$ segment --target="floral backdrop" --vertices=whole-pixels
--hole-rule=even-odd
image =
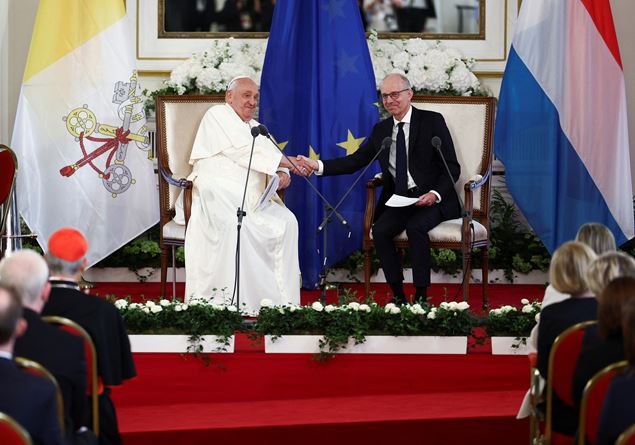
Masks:
[[[421,39],[391,40],[378,39],[376,33],[371,33],[368,42],[377,85],[388,73],[399,72],[408,76],[415,91],[422,94],[465,95],[482,95],[486,94],[478,79],[471,70],[475,59],[465,58],[456,48],[449,48],[439,41],[430,41]],[[239,41],[231,38],[213,40],[210,47],[195,54],[172,71],[169,79],[165,81],[165,87],[149,95],[153,97],[160,94],[205,94],[224,92],[229,80],[238,75],[248,75],[259,83],[266,50],[266,40]]]

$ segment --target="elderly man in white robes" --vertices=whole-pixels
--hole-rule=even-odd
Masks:
[[[189,161],[193,168],[190,178],[193,182],[192,208],[185,239],[186,300],[193,297],[211,299],[214,303],[225,304],[231,300],[235,277],[235,262],[237,231],[237,210],[241,205],[253,138],[250,129],[260,124],[252,118],[258,103],[259,93],[257,84],[248,77],[237,77],[229,83],[224,104],[211,107],[206,113],[199,127]],[[279,189],[285,189],[291,182],[288,169],[293,167],[272,141],[259,134],[255,139],[244,209],[246,213],[242,223],[240,246],[240,308],[250,313],[257,313],[262,299],[269,299],[275,304],[300,304],[300,274],[298,256],[298,225],[295,217],[275,194],[270,201],[261,206],[259,202],[267,184],[275,174],[280,178]]]

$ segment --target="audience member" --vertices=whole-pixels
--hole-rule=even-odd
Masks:
[[[110,398],[110,387],[122,384],[124,380],[133,378],[136,374],[129,341],[121,316],[113,304],[100,298],[84,294],[79,288],[78,282],[87,265],[86,254],[88,250],[88,243],[80,232],[71,228],[63,228],[53,233],[49,239],[46,257],[50,272],[51,295],[43,310],[43,315],[57,315],[71,319],[83,327],[90,335],[96,347],[98,366],[98,374],[104,386],[104,391],[99,397],[100,427],[100,444],[121,444],[118,428],[115,408]]]
[[[24,310],[24,318],[28,325],[25,333],[16,340],[14,350],[16,356],[27,358],[41,364],[54,375],[60,388],[64,403],[65,435],[69,443],[96,443],[96,438],[83,427],[87,424],[89,406],[86,399],[87,378],[84,347],[81,339],[54,326],[43,321],[39,315],[49,296],[48,270],[45,260],[33,250],[22,250],[0,261],[0,283],[14,289],[21,300]]]
[[[602,256],[593,263],[589,272],[597,273],[597,269],[605,269],[606,280],[611,280],[611,273],[621,273],[612,281],[597,295],[598,306],[597,317],[598,321],[597,329],[588,330],[583,341],[583,347],[577,361],[572,384],[572,396],[577,407],[579,408],[585,386],[594,375],[605,367],[618,361],[624,360],[624,348],[621,321],[621,314],[625,303],[635,298],[635,260],[625,254],[615,252],[608,257]],[[593,266],[605,258],[605,263],[612,262],[608,267]]]
[[[56,395],[56,389],[51,382],[23,371],[16,364],[13,360],[13,349],[15,341],[27,328],[27,323],[22,317],[22,307],[18,296],[14,291],[0,284],[0,412],[6,413],[26,429],[35,445],[54,445],[63,444],[60,428],[57,416]]]
[[[558,335],[571,326],[579,322],[596,319],[597,302],[589,288],[586,279],[586,271],[596,255],[590,247],[578,241],[569,241],[560,246],[554,253],[551,262],[549,274],[551,284],[558,291],[572,296],[560,302],[550,305],[541,311],[540,323],[538,337],[537,367],[543,378],[548,379],[548,362],[551,348]],[[577,414],[574,410],[556,396],[553,397],[553,430],[570,436],[575,435]]]
[[[616,245],[614,236],[610,230],[605,225],[598,223],[585,223],[578,230],[575,240],[583,243],[589,246],[598,255],[616,250]],[[570,295],[556,291],[550,283],[546,288],[544,296],[541,302],[541,308],[543,309],[550,305],[564,300],[570,297]],[[539,321],[532,330],[527,344],[536,351],[537,345]],[[600,292],[594,292],[595,295]],[[592,287],[589,288],[594,291]]]
[[[613,445],[621,433],[635,423],[635,300],[631,299],[623,305],[621,317],[625,356],[628,361],[628,368],[624,374],[616,376],[610,384],[603,405],[596,441],[596,445]]]

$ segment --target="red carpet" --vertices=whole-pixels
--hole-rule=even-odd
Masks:
[[[341,355],[326,363],[313,362],[310,356],[297,354],[273,355],[251,352],[238,352],[234,354],[219,355],[209,368],[196,359],[175,354],[135,354],[139,377],[113,392],[126,445],[180,443],[189,444],[258,442],[283,444],[354,443],[378,444],[393,441],[427,444],[516,444],[527,443],[527,423],[514,420],[514,416],[527,384],[527,362],[525,357],[498,357],[482,354],[462,356],[398,356],[376,355],[361,356]]]
[[[514,418],[528,384],[528,363],[526,357],[489,355],[489,343],[470,348],[466,356],[440,355],[341,355],[326,363],[315,362],[310,355],[292,354],[263,354],[261,345],[240,334],[236,340],[236,354],[215,354],[213,363],[208,367],[194,357],[175,354],[134,354],[139,377],[112,391],[117,408],[121,432],[125,445],[200,444],[291,444],[314,445],[406,443],[439,445],[478,444],[526,445],[528,438],[528,423]],[[544,286],[539,285],[508,285],[494,284],[489,286],[490,308],[508,304],[519,306],[521,298],[542,299]],[[131,296],[134,300],[157,299],[160,287],[158,283],[99,283],[90,293],[102,295]],[[459,284],[435,284],[430,289],[433,303],[453,299]],[[392,297],[386,284],[374,284],[375,300],[381,303]],[[471,285],[470,305],[479,310],[481,302],[481,285]],[[306,304],[319,299],[320,291],[302,291],[302,303]],[[363,284],[345,284],[346,287],[363,294]],[[327,301],[335,302],[337,295],[335,290],[329,292]],[[182,295],[183,287],[181,283],[177,288],[177,295]],[[415,291],[407,285],[406,292]]]

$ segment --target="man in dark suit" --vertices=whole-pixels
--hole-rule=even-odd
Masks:
[[[88,405],[86,397],[87,376],[85,355],[83,342],[80,338],[43,321],[39,315],[49,296],[51,286],[48,281],[48,268],[44,259],[33,250],[22,250],[0,261],[0,283],[14,289],[22,301],[25,320],[28,326],[25,333],[15,341],[14,356],[23,357],[38,362],[53,374],[57,381],[64,401],[65,435],[69,443],[91,443],[91,438],[84,428],[88,423]]]
[[[56,391],[54,386],[51,382],[21,370],[13,360],[13,349],[15,341],[27,328],[27,324],[22,317],[22,307],[19,298],[14,291],[9,288],[0,285],[0,411],[9,415],[29,433],[34,444],[49,445],[58,445],[64,443],[62,439],[56,411]]]
[[[428,232],[442,221],[460,217],[460,204],[454,188],[454,182],[459,178],[460,168],[449,131],[441,114],[412,107],[411,102],[413,95],[409,80],[404,76],[396,73],[387,76],[381,83],[380,89],[384,107],[392,116],[375,125],[369,138],[355,153],[338,159],[317,161],[298,156],[298,160],[305,169],[316,171],[318,175],[335,175],[352,173],[368,164],[381,148],[385,138],[392,141],[390,148],[382,151],[378,157],[384,181],[372,231],[378,256],[387,281],[391,286],[396,302],[404,302],[403,272],[393,239],[405,229],[408,236],[413,269],[413,281],[416,288],[416,299],[425,298],[430,281],[430,252]],[[386,202],[393,194],[419,198],[414,205],[403,207],[387,207]],[[441,150],[452,176],[451,180],[440,155],[431,142],[435,136],[441,140]]]
[[[100,444],[112,445],[121,443],[114,404],[110,398],[110,388],[122,384],[124,380],[134,377],[136,373],[128,338],[122,318],[113,304],[99,297],[87,295],[80,290],[78,283],[87,265],[86,254],[88,250],[88,244],[81,232],[71,228],[62,228],[52,234],[48,242],[48,250],[46,257],[50,273],[51,294],[42,312],[43,315],[55,315],[69,318],[83,327],[90,335],[95,345],[98,364],[98,375],[105,388],[99,397],[100,429]]]

